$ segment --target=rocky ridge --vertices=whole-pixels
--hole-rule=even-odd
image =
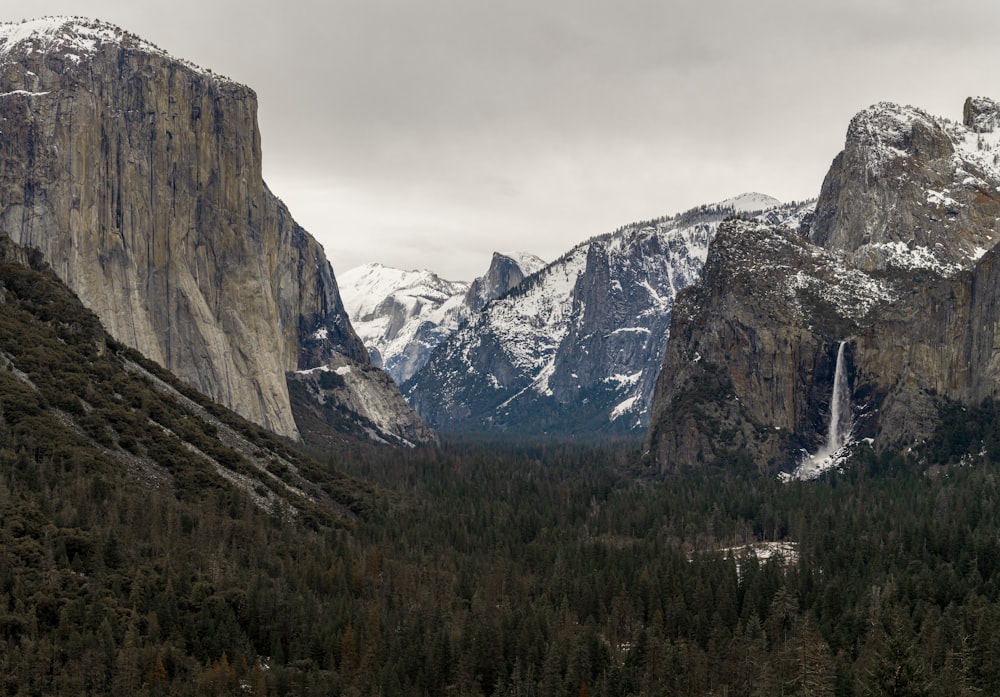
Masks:
[[[249,419],[287,438],[300,437],[289,399],[286,374],[340,360],[367,367],[370,359],[344,311],[333,272],[319,244],[299,226],[262,180],[256,96],[251,89],[177,59],[118,27],[82,19],[48,18],[0,26],[0,115],[4,125],[0,148],[0,230],[22,245],[38,248],[55,271],[101,319],[112,335],[163,365],[195,387]],[[385,398],[395,402],[394,431],[410,433],[423,426],[398,395]],[[362,389],[383,389],[375,382]]]
[[[632,433],[646,426],[657,367],[661,364],[675,294],[698,277],[712,236],[723,218],[736,213],[768,215],[797,222],[811,210],[811,205],[781,206],[777,200],[754,193],[670,217],[632,225],[582,243],[487,306],[437,348],[426,366],[402,387],[406,396],[428,423],[445,430],[562,434]]]
[[[678,297],[668,348],[657,385],[646,448],[653,464],[668,469],[746,461],[764,472],[791,471],[822,446],[829,421],[837,351],[844,340],[854,439],[872,438],[876,448],[908,446],[920,441],[935,425],[941,398],[972,404],[998,395],[1000,367],[996,360],[998,298],[994,241],[1000,231],[1000,172],[993,128],[1000,111],[995,101],[982,99],[966,101],[964,125],[955,124],[909,107],[878,104],[853,119],[844,150],[834,161],[817,203],[815,219],[798,231],[740,221],[726,223],[713,243],[701,281]]]
[[[981,97],[966,103],[964,124],[932,116],[917,108],[881,103],[859,113],[850,123],[844,150],[836,157],[824,182],[808,238],[815,244],[849,253],[854,263],[869,270],[892,267],[904,269],[929,268],[947,276],[967,267],[997,242],[1000,198],[996,183],[1000,180],[1000,131],[995,130],[997,104]]]
[[[509,255],[494,253],[488,272],[471,283],[446,281],[430,271],[405,271],[374,263],[351,269],[340,275],[340,286],[345,305],[354,327],[368,349],[374,363],[383,367],[400,385],[426,364],[432,350],[455,331],[466,319],[483,308],[486,303],[505,294],[527,276],[544,266],[544,262],[530,254]]]

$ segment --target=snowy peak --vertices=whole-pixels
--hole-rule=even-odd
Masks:
[[[546,265],[539,257],[524,253],[508,255],[494,252],[488,272],[471,283],[444,280],[431,271],[421,270],[405,271],[374,263],[352,269],[339,276],[341,295],[353,325],[375,361],[379,364],[401,385],[425,364],[434,348],[458,328],[460,324],[491,301],[507,293],[529,275]]]
[[[369,263],[340,274],[341,295],[350,316],[355,321],[369,321],[383,310],[386,302],[395,302],[404,308],[408,317],[422,314],[429,305],[438,306],[450,297],[465,290],[469,284],[444,280],[432,272],[424,270],[400,270],[377,263]]]
[[[590,435],[610,432],[632,432],[646,425],[650,400],[669,331],[673,301],[679,291],[697,280],[711,241],[721,221],[737,213],[762,215],[798,229],[800,219],[812,209],[811,203],[782,206],[775,199],[758,194],[749,194],[717,203],[701,206],[677,215],[634,223],[585,241],[483,308],[435,351],[427,365],[404,386],[404,393],[423,417],[442,429],[462,431],[505,430],[535,434]]]
[[[732,209],[735,214],[744,214],[761,212],[777,208],[783,205],[781,201],[773,197],[755,192],[749,192],[727,199],[716,204],[720,208],[727,208]]]
[[[156,55],[185,66],[197,73],[217,79],[225,79],[188,61],[173,56],[151,43],[126,30],[109,23],[77,16],[48,16],[17,22],[0,23],[0,61],[19,60],[35,54],[56,56],[74,65],[94,56],[106,45]]]
[[[925,268],[945,277],[972,266],[1000,237],[1000,133],[992,130],[998,114],[996,102],[983,98],[966,100],[963,124],[936,117],[918,108],[881,102],[856,115],[849,126],[844,150],[836,157],[823,185],[808,238],[814,243],[850,254],[853,262],[868,270],[891,268],[908,269]]]
[[[519,284],[523,279],[544,267],[546,263],[537,256],[524,253],[510,255],[494,252],[489,269],[485,275],[474,280],[467,291],[465,300],[470,312],[478,312],[489,302],[503,296]]]

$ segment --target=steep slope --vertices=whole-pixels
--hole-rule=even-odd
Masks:
[[[873,437],[876,448],[907,447],[928,437],[936,426],[942,398],[970,405],[997,396],[1000,374],[995,352],[1000,294],[994,245],[1000,222],[1000,153],[994,128],[1000,114],[997,103],[983,98],[966,101],[964,125],[954,124],[909,107],[880,104],[858,115],[851,123],[844,152],[835,159],[825,182],[807,238],[826,247],[814,246],[793,231],[734,223],[720,232],[712,246],[703,279],[678,300],[670,342],[657,385],[647,447],[651,460],[664,469],[748,460],[762,471],[792,470],[823,447],[831,416],[838,347],[843,340],[853,438]]]
[[[404,385],[404,393],[417,410],[434,427],[451,430],[562,434],[631,433],[647,424],[649,402],[666,341],[674,295],[698,277],[710,241],[721,220],[728,215],[768,209],[779,218],[800,219],[810,206],[777,207],[778,201],[758,195],[748,195],[672,217],[629,226],[581,244],[483,309],[436,350],[427,365]]]
[[[0,26],[0,116],[4,124],[0,150],[0,229],[21,244],[38,247],[57,273],[101,319],[112,335],[178,374],[183,380],[257,423],[291,439],[299,436],[289,399],[286,373],[342,360],[365,367],[370,362],[344,311],[331,267],[317,242],[297,224],[263,182],[255,95],[250,89],[186,63],[116,27],[86,20],[50,18]],[[408,433],[423,427],[399,398],[397,431]]]
[[[376,364],[383,367],[401,385],[426,363],[432,350],[458,328],[460,324],[490,301],[506,293],[527,276],[545,265],[539,258],[527,254],[509,255],[494,253],[488,272],[471,283],[446,281],[429,271],[404,271],[373,263],[349,270],[340,276],[340,285],[345,306],[354,326]]]
[[[289,517],[305,516],[317,521],[342,522],[370,505],[365,488],[330,467],[323,468],[299,454],[272,435],[198,393],[135,351],[110,338],[92,312],[54,275],[37,250],[27,251],[0,235],[0,442],[3,448],[56,462],[66,460],[163,491],[168,491],[185,500],[202,500],[220,491],[236,491],[261,510]],[[330,450],[332,460],[348,448],[358,447],[360,440],[343,434]]]

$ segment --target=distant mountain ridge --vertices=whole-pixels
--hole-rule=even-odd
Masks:
[[[811,211],[811,204],[782,205],[775,199],[758,194],[748,194],[681,214],[630,225],[584,242],[484,307],[436,349],[425,367],[402,386],[409,401],[430,424],[445,431],[504,432],[509,434],[564,435],[641,432],[648,421],[648,408],[667,337],[674,295],[698,277],[710,242],[720,222],[729,215],[768,215],[797,227]]]
[[[494,253],[488,271],[470,283],[445,281],[430,271],[405,271],[374,263],[348,270],[340,275],[340,286],[345,306],[354,326],[376,364],[381,366],[401,385],[424,365],[435,347],[453,333],[463,321],[483,308],[488,302],[505,294],[525,278],[545,265],[541,259],[526,253],[507,254]]]
[[[357,366],[356,376],[378,377],[364,369],[371,363],[345,312],[331,266],[319,244],[299,226],[262,180],[256,95],[250,89],[174,57],[118,27],[85,19],[57,17],[0,25],[0,116],[4,123],[0,149],[0,229],[18,243],[39,249],[58,276],[99,316],[111,334],[243,416],[287,438],[301,438],[287,383],[301,371],[331,364]],[[365,424],[381,423],[387,438],[415,443],[434,438],[391,383],[375,380],[348,384],[348,389],[383,393],[379,401],[389,412],[357,415]],[[338,395],[317,395],[331,409]]]

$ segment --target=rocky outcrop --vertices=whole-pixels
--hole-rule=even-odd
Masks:
[[[409,418],[412,412],[390,376],[384,371],[373,366],[363,366],[341,359],[318,368],[295,372],[290,377],[290,388],[306,395],[308,399],[301,400],[303,408],[309,410],[314,418],[324,423],[338,423],[337,412],[348,411],[354,418],[348,420],[347,427],[354,435],[379,442],[410,447],[420,444],[437,443],[437,435],[420,420]],[[303,433],[306,443],[321,446],[325,433]]]
[[[484,308],[437,349],[426,366],[403,386],[408,399],[430,424],[441,429],[588,436],[612,433],[631,434],[646,427],[656,374],[662,361],[675,294],[698,278],[711,239],[721,220],[735,212],[750,214],[763,206],[775,210],[778,201],[758,195],[748,195],[719,204],[701,207],[677,216],[635,224],[583,243]],[[787,206],[778,217],[799,219],[811,206]]]
[[[506,255],[494,252],[489,270],[471,283],[446,281],[430,271],[405,271],[374,263],[351,269],[341,275],[340,282],[345,304],[354,325],[376,363],[382,366],[401,385],[426,364],[434,348],[456,331],[460,324],[484,307],[486,303],[507,293],[527,276],[544,266],[543,260],[528,254]]]
[[[898,290],[885,279],[878,279],[844,265],[843,258],[808,243],[794,230],[734,219],[724,223],[714,241],[701,280],[678,297],[665,359],[657,381],[646,449],[661,469],[724,464],[746,457],[762,473],[791,469],[804,451],[813,452],[823,443],[829,412],[838,341],[853,336],[897,296]]]
[[[928,268],[947,275],[970,266],[1000,238],[1000,167],[997,162],[997,137],[985,132],[996,105],[990,100],[969,100],[965,108],[966,126],[938,119],[916,108],[880,103],[858,114],[850,124],[844,149],[835,159],[822,186],[808,239],[820,246],[849,253],[854,264],[869,270],[889,268]]]
[[[510,256],[494,251],[488,272],[472,282],[465,294],[466,317],[480,311],[489,302],[505,295],[518,285],[528,276],[545,267],[545,262],[533,255],[523,253]]]
[[[281,435],[297,438],[298,432],[289,402],[285,373],[343,359],[367,366],[368,356],[345,314],[331,267],[318,243],[294,222],[284,205],[268,190],[262,179],[256,95],[248,88],[178,60],[134,36],[107,24],[56,18],[0,27],[0,119],[0,229],[20,244],[38,248],[58,274],[102,320],[112,335],[137,349],[226,406]]]
[[[963,125],[975,133],[982,134],[993,133],[1000,129],[1000,103],[992,99],[984,97],[969,97],[966,101],[963,108]]]
[[[1000,393],[1000,277],[994,240],[1000,220],[996,103],[982,98],[965,102],[964,126],[934,118],[914,108],[881,104],[858,115],[851,124],[845,149],[836,159],[826,179],[813,222],[803,227],[809,242],[794,231],[736,221],[725,224],[712,245],[701,281],[677,299],[668,350],[658,379],[646,447],[652,462],[665,469],[748,461],[763,472],[789,471],[823,444],[830,417],[837,348],[844,340],[855,438],[871,437],[876,448],[907,447],[926,438],[936,425],[941,398],[973,405]]]

